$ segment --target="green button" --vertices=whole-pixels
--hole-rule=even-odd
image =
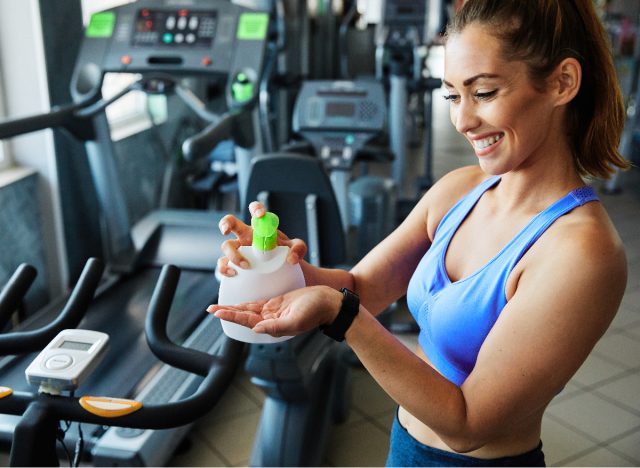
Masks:
[[[92,15],[88,26],[85,32],[85,37],[100,38],[111,37],[115,26],[116,16],[114,12],[100,12]]]
[[[163,36],[163,42],[167,43],[165,44],[170,44],[173,40],[173,35],[170,33],[165,33]]]
[[[350,134],[345,137],[345,142],[348,146],[349,145],[353,144],[355,140],[354,136]]]

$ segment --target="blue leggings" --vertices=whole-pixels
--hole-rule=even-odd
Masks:
[[[542,443],[536,448],[524,454],[493,459],[481,459],[457,453],[450,452],[427,446],[414,439],[400,423],[397,413],[391,431],[389,454],[386,463],[386,467],[401,467],[428,466],[435,467],[456,466],[460,467],[467,466],[471,467],[522,466],[546,466],[542,449]]]

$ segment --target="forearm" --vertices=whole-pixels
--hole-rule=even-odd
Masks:
[[[344,287],[353,290],[354,288],[354,279],[350,272],[348,271],[336,268],[324,268],[315,266],[305,261],[300,262],[305,279],[306,286],[325,285],[338,290]]]
[[[301,264],[305,280],[307,286],[325,285],[337,290],[343,288],[347,288],[355,292],[359,295],[361,304],[365,306],[367,310],[376,315],[381,312],[393,302],[399,298],[402,294],[398,293],[391,299],[389,293],[392,285],[388,283],[384,288],[377,284],[366,280],[350,271],[339,269],[323,268],[314,266],[303,260]],[[402,285],[396,289],[400,291],[404,290]]]
[[[382,388],[389,394],[392,399],[433,430],[451,447],[462,452],[467,450],[468,440],[473,439],[469,435],[465,397],[461,389],[443,377],[429,365],[409,350],[390,333],[362,306],[346,335],[347,342],[357,355],[361,362]]]

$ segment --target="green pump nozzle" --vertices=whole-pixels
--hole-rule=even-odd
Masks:
[[[260,217],[252,217],[251,221],[251,225],[253,229],[253,235],[252,246],[256,249],[262,251],[269,251],[274,249],[277,245],[277,231],[279,223],[279,219],[278,216],[270,212],[266,212],[264,216]]]

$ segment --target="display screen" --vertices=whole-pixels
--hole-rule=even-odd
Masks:
[[[146,8],[142,8],[137,13],[131,45],[141,47],[190,47],[211,48],[215,36],[216,24],[216,11],[193,11],[188,9],[164,10],[158,10]]]
[[[337,102],[328,102],[326,105],[326,115],[330,117],[353,117],[356,112],[356,107],[354,103],[348,102]]]
[[[76,350],[87,351],[91,348],[92,344],[93,343],[88,343],[76,341],[65,340],[60,344],[59,348],[70,349]]]

